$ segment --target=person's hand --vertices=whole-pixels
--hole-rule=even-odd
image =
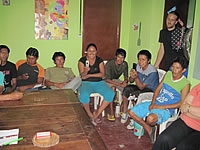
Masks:
[[[186,103],[185,103],[181,105],[180,109],[182,113],[188,113],[190,108],[190,104]]]
[[[137,71],[135,69],[131,69],[130,76],[132,79],[138,78],[137,77]]]
[[[11,98],[11,99],[15,100],[19,100],[22,99],[24,94],[20,92],[14,92],[10,94]]]
[[[81,79],[87,79],[88,77],[88,72],[90,69],[90,67],[84,67],[84,70],[81,74]]]
[[[55,87],[56,87],[60,89],[64,87],[67,83],[68,82],[65,82],[61,83],[55,83]]]
[[[82,79],[86,79],[90,76],[87,74],[81,77]]]
[[[125,87],[129,84],[125,81],[124,80],[121,84],[120,82],[120,87],[124,88]]]
[[[179,17],[178,21],[182,28],[183,26],[184,28],[184,23],[183,22]]]
[[[84,67],[84,72],[87,74],[90,69],[90,67]]]
[[[29,77],[28,73],[25,73],[21,75],[21,77],[23,80],[27,80]]]
[[[154,107],[156,106],[152,103],[151,103],[149,107],[150,112],[152,109],[156,109]]]

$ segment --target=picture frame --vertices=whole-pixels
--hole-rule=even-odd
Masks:
[[[10,0],[2,0],[3,5],[5,6],[9,6],[10,4]]]

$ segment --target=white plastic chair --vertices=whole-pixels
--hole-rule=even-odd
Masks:
[[[171,126],[172,121],[173,122],[179,117],[180,111],[179,109],[176,109],[174,115],[172,116],[166,121],[159,125],[159,134],[161,134],[170,124]]]
[[[172,116],[166,121],[159,125],[159,134],[160,134],[174,121],[179,117],[180,111],[179,109],[175,109],[175,112],[173,116]],[[151,92],[146,92],[148,93],[143,93],[138,96],[138,99],[137,104],[144,102],[151,101],[153,96],[153,93]]]
[[[166,73],[166,71],[158,68],[157,70],[158,72],[159,77],[159,81],[160,83]]]
[[[93,93],[89,95],[91,96],[89,97],[94,97],[94,110],[97,110],[98,106],[101,106],[102,103],[104,98],[103,97],[103,96],[98,93]],[[105,115],[105,113],[103,109],[102,116],[103,118]]]
[[[143,103],[141,102],[151,101],[153,97],[153,94],[155,93],[151,92],[147,92],[139,94],[138,98],[137,99],[137,103],[135,104]],[[170,118],[165,122],[160,125],[159,128],[159,134],[169,126],[169,122],[171,125],[171,122],[175,121],[177,119],[178,115],[176,114]],[[163,78],[166,72],[167,71],[165,71],[161,69],[157,69],[159,77],[159,81],[160,83]],[[130,96],[129,99],[129,103],[128,108],[129,110],[132,106],[133,107],[132,101],[130,101],[136,97],[134,96]]]
[[[93,93],[89,96],[92,97],[94,97],[94,109],[97,110],[98,104],[100,107],[102,103],[104,98],[103,97],[103,96],[98,93]],[[118,99],[121,106],[122,100],[122,94],[120,90],[118,89],[116,89],[116,92],[118,92]],[[102,116],[103,118],[105,116],[105,112],[103,109]],[[104,63],[104,65],[108,62],[105,60]]]
[[[103,97],[101,94],[97,93],[92,93],[91,92],[90,97],[94,97],[94,110],[97,110],[98,106],[101,106],[102,103],[104,98]],[[102,116],[103,118],[105,116],[105,112],[103,109]],[[105,60],[104,63],[104,65],[108,62]]]
[[[138,98],[137,99],[137,103],[135,104],[138,104],[145,101],[151,101],[153,96],[153,92],[147,92],[139,94]],[[166,72],[167,71],[165,71],[161,69],[157,69],[159,77],[159,81],[160,83],[163,78]],[[136,98],[133,94],[133,96],[131,96],[128,98],[129,102],[128,108],[129,110],[132,106],[133,107],[132,101],[130,101]]]

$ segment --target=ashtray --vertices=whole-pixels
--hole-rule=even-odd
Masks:
[[[57,135],[57,134],[52,132],[51,135],[52,136],[47,137],[37,138],[37,137],[35,134],[32,140],[34,146],[43,147],[50,147],[55,145],[59,143],[59,135]]]

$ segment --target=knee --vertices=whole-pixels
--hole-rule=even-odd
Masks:
[[[160,134],[157,138],[152,148],[152,150],[165,149],[163,148],[168,149],[172,150],[171,149],[170,147],[172,147],[170,145],[171,141],[170,143],[171,137],[166,134]]]
[[[131,109],[127,111],[129,112],[128,113],[130,117],[134,119],[136,116],[136,115]]]
[[[116,87],[114,86],[113,86],[110,88],[114,91],[116,91]]]
[[[129,86],[126,86],[123,91],[122,93],[122,97],[123,96],[127,98],[128,98],[130,94],[129,90]]]
[[[155,114],[150,114],[149,116],[148,114],[146,121],[148,124],[153,126],[154,125],[155,125],[158,120],[158,116]]]

